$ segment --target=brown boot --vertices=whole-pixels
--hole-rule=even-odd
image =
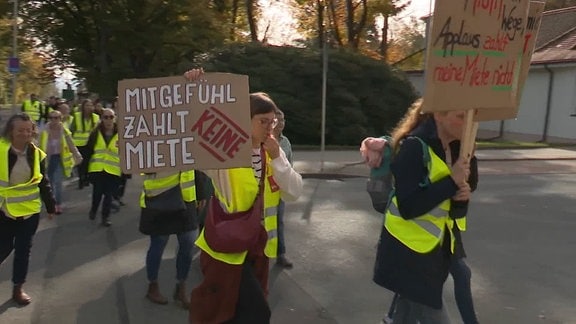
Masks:
[[[31,300],[31,297],[25,293],[22,289],[22,285],[18,285],[14,285],[12,298],[17,304],[22,305],[26,305],[30,304]]]
[[[148,291],[146,297],[147,298],[152,302],[158,304],[164,305],[168,303],[167,299],[160,294],[158,283],[156,282],[150,282],[149,284]]]
[[[173,296],[174,300],[180,303],[181,307],[185,309],[189,309],[190,303],[186,289],[185,282],[181,282],[176,285],[175,290]]]

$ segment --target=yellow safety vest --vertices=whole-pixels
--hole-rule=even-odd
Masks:
[[[46,154],[34,145],[34,159],[33,174],[30,180],[26,183],[10,186],[9,181],[9,164],[6,162],[0,169],[0,207],[4,206],[11,216],[16,217],[22,217],[32,215],[40,212],[42,204],[40,197],[40,191],[38,185],[41,181],[43,177],[40,171],[40,161],[46,157]],[[4,140],[0,140],[0,158],[8,161],[11,144]]]
[[[232,192],[231,201],[225,201],[224,197],[219,193],[215,185],[215,196],[221,204],[229,213],[239,211],[247,211],[252,205],[258,192],[258,181],[254,176],[254,172],[252,168],[235,168],[227,170]],[[265,178],[264,199],[264,227],[267,232],[268,239],[264,251],[266,256],[273,258],[277,256],[278,237],[277,226],[277,216],[278,206],[280,199],[280,189],[273,193],[268,178],[273,175],[273,171],[270,165],[270,159],[267,155],[266,161],[267,165]],[[248,251],[237,253],[223,253],[212,250],[206,241],[204,235],[204,231],[202,231],[195,243],[201,249],[207,253],[213,258],[226,263],[238,265],[243,264]]]
[[[72,123],[74,119],[72,115],[68,115],[68,117],[66,118],[62,117],[62,123],[65,129],[69,130]]]
[[[186,202],[192,202],[196,200],[195,179],[194,170],[178,172],[159,178],[154,175],[156,174],[144,175],[143,190],[140,196],[140,205],[142,208],[146,208],[145,197],[154,197],[161,193],[178,185],[180,185],[183,199]]]
[[[89,163],[88,172],[99,172],[103,171],[112,175],[121,176],[120,159],[119,159],[117,142],[118,140],[118,134],[114,134],[107,146],[101,131],[98,130],[96,142],[94,148],[94,152]]]
[[[409,248],[419,253],[428,253],[441,243],[445,234],[445,229],[448,228],[451,239],[451,251],[454,252],[454,236],[452,232],[454,222],[449,216],[450,204],[450,199],[445,200],[433,209],[429,211],[425,214],[409,220],[404,219],[400,214],[396,196],[394,196],[386,212],[384,224],[389,233]],[[430,161],[428,165],[430,183],[434,183],[451,174],[450,170],[446,163],[435,154],[431,148],[428,148],[430,157]]]
[[[67,142],[66,137],[72,135],[68,129],[64,128],[60,138],[61,146],[61,152],[60,154],[65,176],[70,178],[72,170],[74,166],[74,159]],[[47,152],[47,147],[48,143],[49,131],[46,129],[41,132],[39,141],[40,147],[44,152]]]
[[[73,141],[76,146],[86,146],[89,136],[92,131],[97,125],[99,121],[99,117],[96,113],[92,113],[91,119],[87,120],[84,119],[81,112],[74,113],[73,121],[75,125],[75,130],[73,136]]]
[[[37,121],[40,120],[42,113],[41,108],[42,110],[42,103],[39,101],[35,101],[32,103],[30,99],[26,99],[23,103],[24,112],[29,115],[29,116],[33,121]]]

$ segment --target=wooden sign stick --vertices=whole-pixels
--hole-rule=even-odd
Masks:
[[[474,149],[475,143],[478,127],[478,122],[474,122],[475,109],[466,110],[465,123],[462,136],[460,151],[460,158],[464,158],[469,161],[472,156],[472,153]]]

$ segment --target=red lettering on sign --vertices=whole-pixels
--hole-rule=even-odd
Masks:
[[[249,137],[247,133],[226,115],[214,107],[210,107],[209,109],[205,110],[190,130],[198,134],[200,147],[202,147],[218,160],[222,162],[235,157],[236,153],[240,151],[242,144],[246,143]]]

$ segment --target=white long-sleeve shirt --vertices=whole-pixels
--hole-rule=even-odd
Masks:
[[[269,165],[273,170],[273,178],[280,189],[281,199],[285,201],[294,201],[298,199],[303,190],[303,184],[301,175],[293,169],[288,161],[284,152],[280,149],[280,154],[277,158],[273,159]],[[228,169],[220,169],[218,170],[205,170],[204,172],[211,178],[216,190],[228,201],[231,201],[232,194],[232,190],[229,179]],[[261,166],[255,165],[253,160],[252,168],[255,170],[255,177],[258,178],[257,169],[260,169],[261,174]],[[259,149],[254,149],[253,153],[259,155]]]

